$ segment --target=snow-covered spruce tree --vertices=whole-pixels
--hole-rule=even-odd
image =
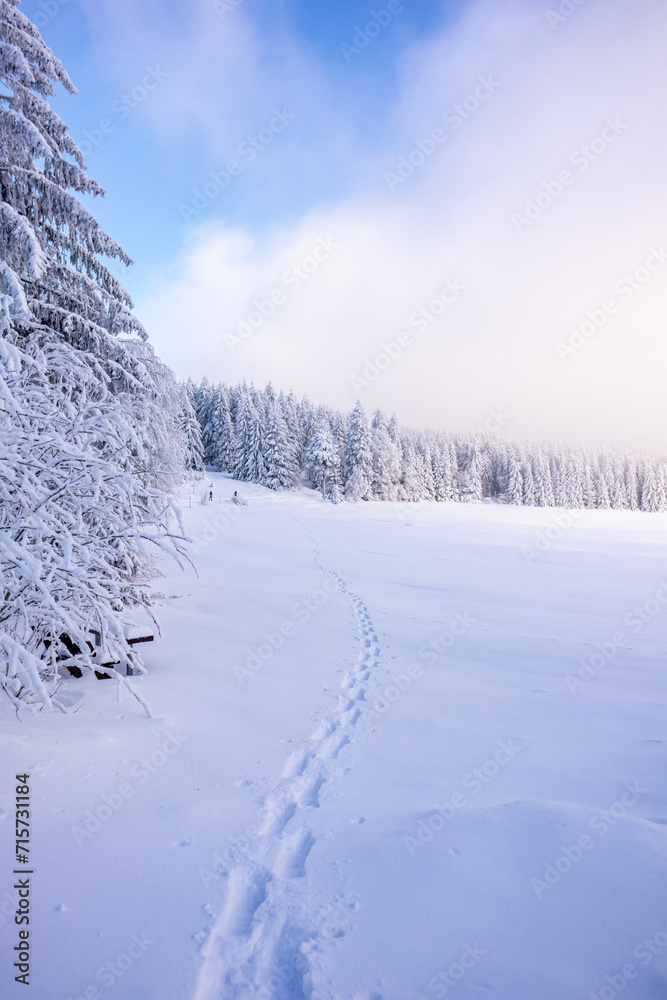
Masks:
[[[643,464],[643,475],[641,483],[641,510],[648,512],[659,512],[665,509],[666,501],[664,480],[651,458],[647,456]]]
[[[639,507],[639,494],[638,471],[636,458],[633,456],[628,458],[626,463],[624,480],[626,496],[626,505],[629,510],[637,510]]]
[[[230,411],[228,395],[226,386],[220,385],[212,392],[210,405],[207,409],[207,416],[206,435],[208,447],[207,452],[208,463],[217,471],[228,472],[233,469],[235,433]]]
[[[446,502],[454,499],[454,481],[453,458],[447,439],[439,438],[438,447],[434,457],[435,499],[440,502]]]
[[[370,429],[366,415],[359,400],[349,416],[345,460],[345,487],[346,499],[353,500],[370,499],[372,478],[372,443]]]
[[[372,486],[374,498],[382,500],[393,500],[397,498],[401,472],[400,453],[399,449],[390,436],[386,419],[383,413],[378,409],[374,415],[371,429],[372,445],[373,475]]]
[[[201,437],[198,432],[198,424],[186,388],[176,378],[172,370],[157,357],[151,345],[144,340],[123,340],[122,344],[131,357],[140,359],[148,377],[142,398],[152,400],[154,405],[140,411],[143,445],[149,465],[144,466],[152,484],[166,490],[173,489],[173,478],[180,478],[184,469],[202,469],[202,464],[196,465],[201,449]],[[160,419],[156,421],[155,414],[159,411]]]
[[[403,437],[401,444],[402,465],[401,472],[401,481],[399,485],[398,496],[400,500],[419,502],[424,499],[419,490],[419,480],[417,469],[416,453],[412,434],[406,433]]]
[[[266,465],[264,451],[265,425],[264,427],[265,415],[263,401],[256,397],[255,401],[259,407],[253,405],[252,416],[250,424],[250,431],[244,478],[247,481],[265,485],[266,479]]]
[[[432,463],[432,459],[430,447],[428,441],[422,441],[417,451],[416,458],[420,498],[427,501],[435,500],[435,486]]]
[[[520,448],[510,446],[508,453],[508,476],[506,500],[511,505],[521,505],[523,502],[523,478],[521,468],[523,459]]]
[[[169,540],[155,531],[156,524],[164,523],[164,494],[145,486],[119,457],[135,450],[140,458],[144,450],[134,428],[141,423],[141,402],[137,401],[134,413],[119,414],[117,402],[94,372],[88,359],[62,344],[39,345],[32,339],[22,351],[3,338],[0,342],[0,384],[3,393],[0,414],[0,562],[2,594],[0,605],[0,644],[6,665],[0,677],[0,686],[15,704],[41,702],[46,708],[59,680],[59,670],[70,665],[94,667],[87,647],[93,631],[101,635],[105,658],[142,670],[140,658],[126,644],[121,613],[126,606],[150,606],[146,561],[150,544],[164,547]],[[75,645],[82,651],[72,663],[70,656]]]
[[[185,440],[186,454],[186,470],[201,472],[204,468],[201,428],[195,411],[196,387],[192,379],[188,378],[185,384],[185,394],[184,407],[180,422],[180,430]]]
[[[327,489],[337,485],[337,479],[339,468],[339,460],[336,448],[327,420],[322,420],[309,446],[306,458],[306,470],[312,486],[316,489],[321,489],[325,498]]]
[[[263,443],[263,450],[265,466],[265,485],[274,490],[288,490],[294,488],[298,479],[298,470],[294,456],[293,446],[290,442],[287,426],[280,406],[277,400],[270,398],[266,410],[266,430]]]
[[[179,425],[180,431],[185,441],[186,456],[185,469],[197,472],[204,472],[204,453],[201,435],[201,429],[191,402],[190,397],[186,395]]]
[[[533,457],[532,465],[535,501],[537,506],[546,507],[554,507],[554,497],[552,485],[552,474],[549,462],[541,447],[538,447]]]
[[[235,478],[240,480],[247,481],[247,468],[252,429],[252,423],[255,416],[254,408],[245,385],[238,392],[236,403],[234,457],[232,471]]]
[[[304,464],[304,431],[299,418],[299,409],[295,394],[291,391],[286,398],[281,394],[279,398],[287,429],[288,438],[292,452],[292,460],[295,466],[297,480],[300,471]]]
[[[177,461],[168,443],[169,422],[155,401],[161,388],[151,380],[146,360],[125,341],[147,336],[131,313],[131,299],[99,259],[100,254],[131,263],[122,248],[103,232],[90,211],[71,193],[102,195],[102,189],[86,175],[81,153],[46,100],[59,82],[70,94],[76,91],[63,68],[14,0],[0,0],[0,429],[0,687],[14,703],[49,706],[62,667],[75,646],[81,649],[76,666],[93,667],[88,648],[92,630],[100,634],[108,657],[142,670],[139,658],[126,643],[121,615],[127,605],[147,605],[148,542],[163,546],[168,539],[168,499],[152,485],[157,455]]]

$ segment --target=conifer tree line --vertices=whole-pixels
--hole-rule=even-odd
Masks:
[[[406,429],[377,409],[370,420],[359,401],[349,415],[276,390],[269,384],[263,391],[247,385],[212,384],[205,378],[197,385],[188,380],[187,391],[201,429],[201,462],[215,470],[229,473],[239,480],[262,484],[273,489],[292,489],[304,481],[336,501],[342,495],[346,500],[494,502],[531,506],[622,509],[655,512],[667,510],[667,466],[662,458],[617,450],[560,444],[554,445],[512,441],[483,434],[448,434],[441,431]],[[196,443],[190,447],[193,454],[198,451]]]
[[[142,671],[141,660],[125,639],[126,612],[150,605],[151,552],[166,549],[178,556],[182,548],[168,493],[187,465],[200,465],[196,420],[184,388],[155,356],[133,311],[130,297],[103,261],[110,259],[132,263],[122,247],[103,231],[85,200],[105,196],[101,187],[88,176],[80,149],[48,102],[58,86],[71,96],[77,92],[66,71],[42,39],[36,26],[18,9],[18,0],[0,0],[0,427],[0,689],[18,707],[50,707],[72,656],[78,668],[94,669],[92,635],[100,637],[99,652],[106,660]]]

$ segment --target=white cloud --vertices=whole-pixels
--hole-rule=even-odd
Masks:
[[[407,422],[465,429],[480,425],[490,407],[499,403],[512,415],[504,430],[509,435],[583,438],[664,448],[662,385],[667,264],[631,297],[613,287],[647,258],[652,247],[667,246],[663,168],[666,153],[661,106],[667,75],[661,44],[667,25],[667,9],[646,0],[633,4],[590,0],[554,30],[535,3],[478,2],[459,26],[404,53],[402,92],[382,148],[364,143],[356,149],[357,182],[337,204],[316,208],[280,231],[244,233],[214,222],[196,229],[168,276],[159,274],[138,307],[160,353],[183,375],[266,381],[345,407],[359,395],[368,406],[394,410]],[[467,289],[424,334],[413,329],[414,340],[373,384],[355,391],[350,378],[405,328],[413,311],[429,302],[447,279],[459,279]],[[619,308],[567,362],[559,358],[554,346],[610,296]],[[384,177],[441,126],[448,138],[392,193]],[[245,342],[230,352],[224,338],[277,288],[286,298]],[[322,237],[340,244],[296,290],[285,283],[283,273],[309,256]],[[517,217],[536,196],[543,207],[536,219],[517,233]],[[499,86],[474,109],[478,78],[490,76]],[[456,129],[444,115],[464,99],[469,117]],[[289,185],[289,169],[282,163],[280,181]],[[280,71],[292,76],[289,59]],[[589,154],[576,153],[596,140]],[[568,184],[556,179],[568,169]]]

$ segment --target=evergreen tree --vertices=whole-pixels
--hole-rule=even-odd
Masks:
[[[580,509],[585,506],[584,487],[584,476],[582,456],[573,452],[568,458],[565,480],[565,492],[566,506],[572,509]]]
[[[622,480],[618,479],[614,484],[611,494],[610,500],[612,509],[621,510],[626,508],[626,496]]]
[[[357,402],[349,418],[346,444],[345,467],[345,480],[346,497],[351,500],[370,499],[372,486],[372,441],[367,418],[360,402]]]
[[[331,503],[337,505],[343,502],[343,498],[338,484],[334,482],[329,495],[329,499]]]
[[[247,467],[251,444],[252,424],[256,414],[248,393],[247,389],[242,389],[237,397],[235,428],[235,438],[233,468],[233,474],[235,478],[244,481],[248,480]]]
[[[204,470],[204,452],[201,437],[201,428],[189,398],[186,397],[180,423],[180,430],[186,442],[186,450],[185,469],[199,472]]]
[[[508,465],[507,502],[514,505],[522,505],[524,502],[524,490],[522,470],[523,458],[519,449],[509,448]]]
[[[422,499],[420,478],[418,472],[417,465],[416,450],[411,437],[406,435],[401,442],[402,464],[401,485],[400,483],[399,499],[404,500],[417,502]]]
[[[306,464],[307,473],[312,486],[317,489],[321,489],[325,495],[327,486],[332,487],[336,484],[339,470],[339,459],[329,426],[328,422],[323,420],[312,439],[307,453]]]
[[[233,471],[235,435],[230,409],[227,391],[225,386],[219,386],[212,395],[211,405],[207,409],[206,435],[208,443],[208,462],[216,471],[229,472]]]
[[[255,392],[251,420],[244,474],[243,478],[248,481],[266,485],[267,469],[265,455],[265,429],[264,424],[265,414],[262,399]]]
[[[532,463],[530,457],[526,454],[522,469],[523,479],[523,504],[526,506],[536,506],[535,492]]]
[[[538,448],[533,457],[532,463],[534,498],[535,506],[544,506],[554,507],[554,499],[551,478],[551,470],[550,465],[542,449]]]
[[[598,497],[595,480],[593,473],[593,458],[591,454],[587,453],[584,458],[583,469],[583,495],[584,507],[588,509],[595,508],[597,504]]]
[[[421,441],[416,454],[417,475],[419,496],[420,500],[431,501],[435,500],[435,484],[433,471],[431,451],[428,442]]]
[[[447,441],[440,438],[433,456],[433,464],[435,499],[440,502],[447,502],[454,499],[454,474],[452,466],[452,455]]]
[[[611,506],[611,501],[605,473],[598,460],[596,459],[592,474],[594,482],[595,494],[595,507],[602,509],[609,509]]]
[[[638,510],[640,505],[639,484],[639,480],[636,460],[632,457],[628,459],[625,472],[625,481],[626,505],[629,510]]]
[[[77,93],[62,65],[44,43],[35,25],[18,10],[16,0],[0,0],[0,393],[0,500],[0,576],[3,586],[0,604],[0,641],[6,665],[0,684],[13,702],[38,702],[46,706],[74,645],[81,649],[76,665],[93,669],[88,642],[94,627],[110,657],[141,670],[140,659],[124,640],[122,610],[132,604],[148,605],[146,544],[150,539],[160,546],[168,537],[169,500],[153,486],[156,476],[181,473],[187,444],[177,417],[187,400],[149,350],[138,349],[147,334],[132,313],[131,299],[100,258],[104,256],[131,263],[125,251],[101,229],[93,214],[75,195],[103,196],[103,189],[86,174],[82,154],[47,101],[58,82],[71,94]]]
[[[644,459],[643,468],[643,472],[641,484],[641,510],[648,512],[659,512],[665,508],[665,498],[663,490],[661,488],[661,482],[653,462],[648,457]]]
[[[274,490],[284,490],[293,489],[298,479],[298,469],[295,463],[293,449],[289,439],[288,430],[279,403],[274,399],[269,399],[266,410],[266,431],[264,441],[264,461],[266,470],[263,482],[270,488]]]
[[[386,420],[381,411],[377,409],[372,422],[371,436],[372,444],[372,493],[375,498],[382,500],[395,500],[397,496],[401,470],[399,449],[390,437]]]
[[[459,472],[459,495],[461,502],[481,502],[483,498],[482,482],[478,466],[476,455],[473,453],[467,468]]]
[[[304,466],[304,440],[303,428],[300,421],[297,401],[293,391],[282,401],[282,410],[286,425],[288,437],[292,453],[292,460],[297,471],[297,480],[299,470]]]
[[[551,480],[553,491],[553,499],[555,507],[567,507],[566,468],[566,461],[563,446],[558,444],[550,457]]]

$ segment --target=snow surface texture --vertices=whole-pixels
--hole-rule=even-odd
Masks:
[[[283,495],[214,475],[212,503],[200,503],[201,484],[183,511],[200,576],[165,565],[161,638],[144,648],[148,674],[134,680],[155,713],[150,721],[130,698],[118,706],[106,682],[67,680],[59,697],[67,711],[16,722],[10,705],[2,706],[3,758],[1,857],[12,857],[12,774],[33,774],[35,999],[95,997],[133,1000],[410,1000],[448,996],[468,1000],[663,998],[667,988],[667,801],[664,671],[667,587],[665,515],[610,511],[568,512],[481,504],[324,503],[311,491]],[[14,931],[10,872],[5,865],[0,893],[0,972],[4,996],[23,996],[11,970]],[[246,508],[228,502],[237,487],[248,500]]]

